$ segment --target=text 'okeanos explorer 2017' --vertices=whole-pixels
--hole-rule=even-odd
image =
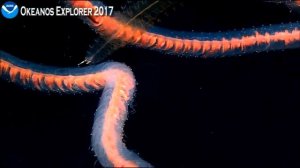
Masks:
[[[58,6],[50,8],[30,8],[23,6],[20,8],[20,12],[21,16],[111,16],[113,13],[114,7],[112,6],[95,6],[92,8],[69,8]]]

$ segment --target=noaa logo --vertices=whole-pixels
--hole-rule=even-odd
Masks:
[[[14,2],[8,1],[7,2],[3,4],[1,8],[1,12],[4,17],[8,19],[12,19],[16,17],[18,15],[19,9],[17,5]]]

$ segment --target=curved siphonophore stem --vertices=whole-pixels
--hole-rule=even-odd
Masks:
[[[92,147],[98,159],[104,167],[109,167],[148,167],[152,165],[144,161],[131,151],[127,150],[124,143],[122,143],[123,126],[127,116],[127,105],[132,98],[135,88],[135,80],[130,68],[123,64],[114,62],[104,63],[98,65],[81,68],[59,68],[36,65],[16,58],[7,53],[0,51],[0,77],[19,84],[23,86],[42,91],[47,91],[63,93],[93,92],[103,89],[103,91],[100,102],[95,115],[92,136]]]
[[[90,16],[89,18],[90,24],[100,35],[107,36],[113,39],[116,39],[126,43],[140,47],[157,50],[176,55],[180,55],[210,57],[240,55],[245,53],[260,52],[268,50],[278,50],[299,47],[300,45],[300,23],[295,23],[275,25],[267,27],[263,27],[254,29],[248,29],[240,31],[225,32],[219,33],[200,33],[178,32],[155,27],[148,31],[125,23],[113,17],[107,16]],[[87,1],[79,1],[74,0],[70,3],[74,7],[87,7],[92,8],[94,3]]]
[[[132,98],[135,88],[135,80],[130,68],[122,64],[112,62],[80,68],[59,68],[43,66],[20,60],[0,50],[0,77],[19,84],[25,87],[29,87],[41,91],[47,91],[63,93],[94,92],[94,91],[103,90],[100,102],[96,111],[92,134],[92,147],[98,159],[103,166],[108,167],[151,167],[151,165],[132,152],[128,150],[122,140],[123,128],[127,115],[127,105]],[[176,55],[183,55],[205,57],[211,56],[213,57],[222,56],[239,55],[244,53],[259,52],[267,50],[276,50],[290,48],[300,47],[300,23],[296,23],[284,24],[232,32],[216,33],[199,33],[177,32],[155,27],[148,31],[144,29],[136,27],[121,21],[116,18],[107,16],[90,16],[88,20],[90,24],[100,35],[129,44],[145,48],[157,50]],[[92,2],[79,0],[81,1],[71,0],[71,6],[79,8],[90,8],[94,6]],[[299,0],[294,3],[299,5]]]

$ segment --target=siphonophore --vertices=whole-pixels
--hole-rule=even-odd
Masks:
[[[124,123],[127,117],[127,105],[132,100],[135,89],[135,79],[130,68],[123,64],[112,62],[102,63],[79,68],[60,68],[37,65],[26,61],[21,60],[1,50],[0,55],[0,73],[2,78],[20,85],[41,91],[46,91],[62,93],[78,93],[103,91],[99,105],[96,111],[92,134],[92,148],[102,166],[107,167],[151,167],[152,165],[142,159],[136,154],[128,150],[122,140]],[[150,49],[164,53],[174,55],[180,55],[198,57],[211,57],[232,56],[256,52],[260,52],[293,48],[299,48],[300,44],[300,23],[281,24],[252,29],[247,29],[239,31],[234,31],[218,33],[203,33],[179,32],[153,26],[147,30],[130,24],[127,24],[115,17],[101,16],[87,18],[91,28],[95,30],[100,36],[119,41],[125,44],[146,49]],[[92,7],[96,5],[89,1],[71,1],[70,4],[74,7]]]

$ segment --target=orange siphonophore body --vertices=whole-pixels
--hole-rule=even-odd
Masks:
[[[105,63],[94,66],[83,68],[67,68],[63,69],[52,67],[40,66],[20,60],[4,52],[0,52],[0,75],[1,77],[31,88],[43,91],[50,91],[64,93],[91,92],[103,89],[103,91],[99,107],[96,112],[92,135],[92,143],[93,149],[97,156],[103,166],[128,167],[150,166],[150,165],[131,152],[126,149],[125,144],[122,143],[122,139],[123,125],[127,115],[127,105],[132,98],[135,88],[135,79],[129,67],[119,63]]]
[[[241,31],[237,31],[217,33],[200,33],[178,32],[155,27],[147,30],[131,25],[113,16],[89,16],[88,19],[89,25],[100,35],[114,40],[118,40],[126,44],[130,44],[139,47],[157,50],[176,55],[201,56],[205,57],[212,56],[212,57],[221,56],[240,55],[245,53],[258,52],[269,50],[279,50],[289,48],[295,48],[300,46],[300,23],[295,23],[274,25],[266,27],[247,29]],[[73,7],[80,8],[93,8],[94,6],[93,2],[87,1],[79,1],[73,0],[70,2]],[[98,157],[102,165],[106,165],[104,161]],[[299,5],[300,1],[294,1],[295,4]],[[122,160],[118,155],[113,155]],[[111,136],[117,136],[112,133]],[[110,122],[115,123],[115,120]],[[136,156],[132,159],[135,160]]]
[[[119,40],[125,43],[141,47],[164,51],[167,53],[179,55],[204,56],[204,57],[211,56],[219,56],[238,55],[246,53],[257,52],[268,50],[274,50],[298,47],[300,46],[300,29],[299,31],[300,24],[296,23],[276,25],[268,27],[263,27],[255,29],[248,29],[237,32],[211,33],[212,34],[199,33],[195,33],[179,32],[157,28],[154,27],[152,31],[147,31],[143,29],[126,24],[114,17],[108,16],[90,16],[89,18],[91,26],[101,35],[110,37],[110,38]],[[72,6],[77,8],[86,7],[93,8],[93,3],[88,1],[71,1]]]
[[[63,93],[90,92],[103,90],[101,100],[96,112],[92,134],[92,145],[97,158],[104,167],[150,167],[151,165],[126,148],[125,144],[122,142],[123,126],[127,116],[127,105],[132,98],[135,88],[135,80],[131,71],[127,66],[117,63],[104,63],[97,65],[81,68],[67,68],[63,69],[57,68],[40,66],[20,60],[4,52],[0,52],[0,76],[9,80],[34,89],[45,91],[51,91]],[[300,47],[300,23],[284,24],[233,32],[217,33],[191,33],[170,31],[155,27],[149,31],[131,25],[121,21],[114,17],[106,16],[89,16],[90,25],[101,35],[129,44],[141,47],[158,50],[177,55],[210,56],[218,56],[239,55],[244,53]],[[94,4],[89,1],[81,1],[71,0],[71,6],[78,8],[93,8]],[[299,5],[299,0],[293,3]]]

